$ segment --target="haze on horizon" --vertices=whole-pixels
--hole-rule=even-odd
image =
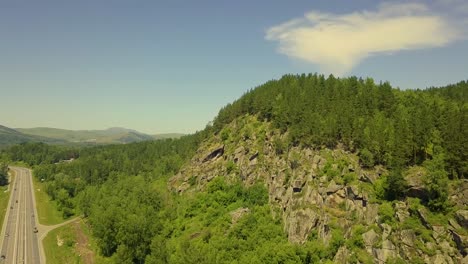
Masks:
[[[237,98],[249,89],[287,73],[304,73],[315,72],[340,76],[356,75],[386,81],[403,89],[445,85],[466,79],[468,44],[466,30],[468,23],[468,2],[461,0],[406,1],[298,1],[293,5],[284,1],[198,1],[193,3],[184,1],[141,1],[134,3],[123,1],[83,1],[67,2],[46,0],[41,2],[27,1],[0,4],[0,89],[2,101],[0,105],[0,124],[13,128],[46,127],[81,130],[104,129],[111,127],[126,127],[150,134],[171,132],[190,133],[203,128],[217,113],[221,107]]]

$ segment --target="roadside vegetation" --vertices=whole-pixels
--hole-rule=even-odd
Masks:
[[[47,262],[53,264],[89,264],[93,263],[100,264],[105,264],[112,263],[110,260],[96,254],[98,251],[96,247],[96,242],[91,235],[88,225],[82,220],[80,220],[60,227],[49,232],[43,241]]]
[[[7,166],[3,165],[0,162],[0,229],[3,225],[3,224],[8,205],[9,200],[11,192],[9,188],[10,187],[9,183],[9,179],[12,183],[13,181],[15,176],[16,176],[14,171],[12,171],[8,172],[8,170]],[[8,173],[10,173],[10,178],[8,177]]]
[[[70,215],[65,218],[63,217],[63,213],[58,210],[57,203],[56,201],[52,200],[50,196],[46,193],[45,188],[45,184],[40,182],[41,181],[33,176],[33,180],[34,192],[36,201],[36,205],[38,216],[38,220],[40,224],[47,225],[52,225],[59,224],[65,221]]]

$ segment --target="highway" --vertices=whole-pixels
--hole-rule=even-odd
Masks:
[[[20,263],[33,264],[41,263],[39,248],[39,243],[37,230],[38,224],[36,214],[34,194],[33,191],[32,178],[30,170],[23,168],[12,168],[16,173],[15,181],[11,183],[10,190],[11,194],[10,199],[1,233],[0,243],[1,251],[0,264]]]

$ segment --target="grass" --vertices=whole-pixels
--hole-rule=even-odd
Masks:
[[[76,264],[87,263],[85,259],[85,254],[81,254],[80,252],[98,252],[97,242],[92,238],[90,228],[81,220],[78,227],[73,223],[71,223],[53,230],[45,237],[43,241],[47,262],[51,264]],[[95,253],[94,253],[90,260],[88,257],[88,262],[99,264],[108,264],[112,263],[110,258],[105,258]],[[79,244],[78,238],[80,235],[85,236],[87,240],[87,245]]]
[[[8,204],[11,191],[7,191],[9,185],[5,186],[0,187],[0,229],[3,225],[3,223],[7,209]],[[16,176],[15,172],[12,170],[10,170],[11,173],[10,182],[12,182],[14,177]]]
[[[107,258],[102,256],[98,254],[99,250],[97,243],[97,242],[94,238],[91,233],[90,227],[83,221],[80,221],[80,223],[81,229],[83,233],[88,239],[88,247],[95,253],[94,255],[94,259],[96,264],[109,264],[113,263],[111,258]]]
[[[61,223],[65,221],[62,216],[62,213],[58,210],[55,202],[51,200],[45,191],[44,184],[40,182],[33,176],[34,190],[36,201],[37,212],[39,217],[40,224],[47,225],[53,225]]]
[[[79,255],[75,252],[74,248],[76,241],[76,235],[73,226],[69,224],[53,230],[44,238],[43,242],[47,263],[54,264],[74,264],[83,263]]]

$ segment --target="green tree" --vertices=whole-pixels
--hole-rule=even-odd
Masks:
[[[0,186],[3,186],[8,184],[8,165],[0,163]]]
[[[387,181],[385,192],[386,198],[389,200],[394,200],[402,198],[405,196],[407,188],[407,183],[400,169],[396,169],[392,170],[386,179]]]

